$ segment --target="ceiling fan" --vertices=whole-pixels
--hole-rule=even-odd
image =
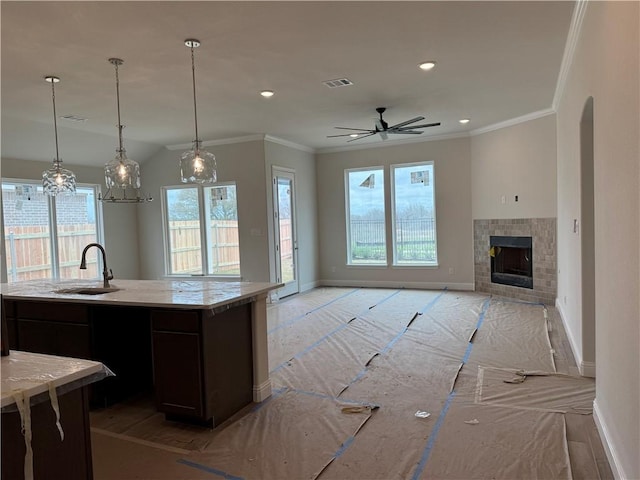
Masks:
[[[377,134],[384,140],[388,139],[388,134],[422,134],[423,132],[414,129],[437,126],[441,125],[441,122],[417,125],[409,125],[422,120],[426,117],[420,116],[411,119],[391,126],[384,120],[382,116],[386,109],[385,107],[375,108],[379,115],[379,119],[375,119],[375,129],[364,129],[344,127],[335,127],[336,129],[351,130],[355,132],[349,134],[331,135],[326,138],[350,136],[353,139],[347,141],[350,142]],[[356,132],[364,132],[362,133],[354,133]]]

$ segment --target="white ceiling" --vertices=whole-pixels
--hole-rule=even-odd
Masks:
[[[142,162],[162,146],[190,143],[194,136],[190,53],[183,40],[197,37],[203,45],[195,51],[199,134],[204,141],[265,134],[316,149],[383,142],[378,135],[347,144],[349,137],[326,138],[342,132],[332,127],[374,128],[375,107],[386,107],[385,120],[391,125],[422,114],[426,123],[441,122],[442,126],[426,129],[420,138],[461,134],[551,107],[571,19],[574,2],[419,2],[304,2],[1,2],[1,56],[2,158],[51,161],[55,153],[50,85],[42,77],[53,73],[62,79],[56,86],[57,116],[72,114],[89,119],[81,124],[58,119],[61,158],[68,164],[101,165],[112,157],[117,147],[115,73],[108,57],[123,58],[120,74],[121,109],[125,143],[129,156]],[[330,89],[321,82],[346,76],[355,85]],[[423,60],[436,60],[436,69],[426,73],[416,67]],[[276,96],[266,100],[257,93],[263,89],[275,90]],[[457,122],[466,116],[473,121],[464,127]]]

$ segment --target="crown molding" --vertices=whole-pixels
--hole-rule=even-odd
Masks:
[[[425,138],[414,138],[398,140],[388,140],[380,142],[346,146],[318,148],[314,151],[318,154],[331,153],[335,153],[347,151],[370,149],[379,148],[390,147],[418,143],[424,143],[434,141],[445,140],[470,137],[468,132],[462,132],[464,133],[445,134],[427,137]]]
[[[204,147],[240,143],[263,140],[265,139],[265,135],[259,134],[251,135],[238,137],[234,137],[226,139],[212,140],[203,141],[201,145]],[[169,145],[164,146],[169,150],[187,150],[192,148],[193,142],[188,143]]]
[[[484,127],[479,128],[471,131],[469,135],[474,136],[501,129],[544,117],[556,113],[554,109],[550,108],[534,112],[518,117],[513,118]]]
[[[267,141],[291,148],[303,151],[309,153],[315,153],[318,151],[314,148],[310,147],[300,144],[295,143],[284,139],[272,136],[268,134],[264,136],[264,140]]]
[[[572,64],[576,46],[580,35],[582,25],[588,2],[588,0],[576,0],[573,12],[560,70],[552,103],[552,108],[555,112],[563,95],[570,68]]]

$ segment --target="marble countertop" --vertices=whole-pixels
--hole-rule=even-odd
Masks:
[[[49,391],[50,385],[56,388],[98,374],[111,375],[109,371],[102,363],[94,361],[40,354],[12,350],[8,356],[2,356],[0,361],[1,375],[1,407],[6,407],[16,402],[14,395],[22,395],[30,397]]]
[[[53,281],[49,280],[27,281],[1,285],[1,292],[5,299],[23,300],[27,299],[45,301],[92,304],[142,306],[199,309],[218,307],[254,297],[281,287],[282,284],[263,282],[232,282],[205,280],[114,280],[110,282],[112,287],[119,288],[119,291],[91,295],[68,292],[75,288],[102,288],[102,281],[74,280]]]

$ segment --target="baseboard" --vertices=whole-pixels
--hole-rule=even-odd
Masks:
[[[403,282],[385,281],[363,280],[320,280],[320,286],[329,287],[346,287],[393,288],[421,289],[430,290],[440,290],[445,289],[457,291],[474,291],[474,283],[451,283],[429,282]]]
[[[586,377],[595,378],[596,376],[596,366],[595,362],[592,362],[582,361],[579,368],[582,376]]]
[[[584,375],[583,370],[583,366],[585,362],[583,362],[581,354],[581,349],[578,348],[578,344],[571,330],[568,326],[566,315],[564,311],[561,302],[556,297],[555,306],[559,313],[563,325],[569,341],[576,365],[577,365],[580,371],[581,375]]]
[[[300,286],[300,293],[307,292],[305,291],[311,290],[320,286],[320,281],[315,281],[304,284]]]
[[[606,425],[603,415],[596,398],[594,401],[593,415],[594,421],[600,436],[608,460],[613,474],[614,478],[619,479],[632,479],[626,473],[620,462],[619,456],[617,453],[610,434],[610,430]]]
[[[265,400],[270,397],[272,393],[272,389],[271,380],[269,379],[264,382],[260,385],[256,386],[255,384],[253,387],[253,402],[259,403]]]

